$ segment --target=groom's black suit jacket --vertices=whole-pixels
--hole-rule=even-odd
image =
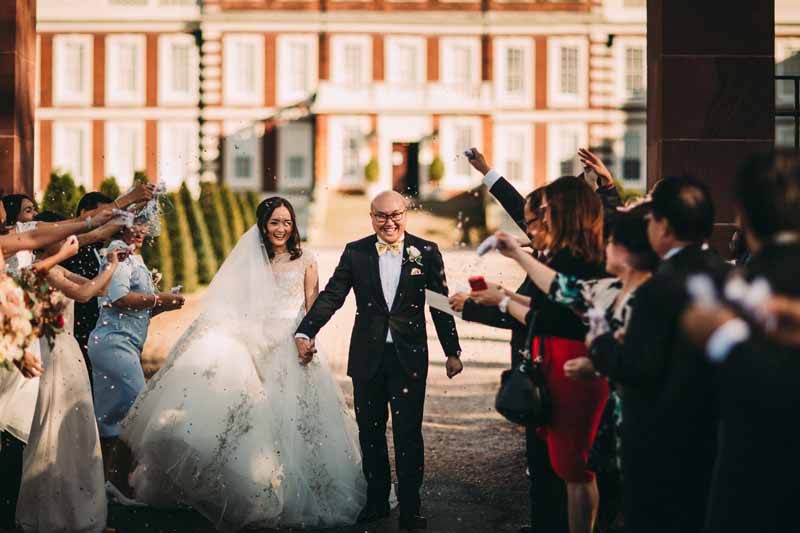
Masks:
[[[442,256],[436,244],[406,233],[403,248],[403,261],[400,279],[392,307],[388,308],[382,290],[376,246],[377,237],[373,235],[348,244],[334,273],[298,328],[297,333],[313,338],[343,304],[351,288],[355,291],[357,307],[355,323],[352,331],[347,374],[356,380],[370,379],[378,370],[389,329],[400,361],[407,374],[415,378],[426,378],[428,365],[427,333],[424,313],[425,289],[448,295]],[[431,308],[431,313],[440,342],[446,355],[460,356],[460,345],[453,317]],[[409,249],[412,245],[421,252],[421,265],[408,259]]]

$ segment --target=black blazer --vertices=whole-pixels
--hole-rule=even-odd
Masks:
[[[797,383],[800,372],[800,350],[776,344],[757,333],[757,328],[753,328],[753,334],[750,340],[735,347],[726,360],[719,365],[718,375],[723,436],[712,495],[710,525],[713,532],[747,531],[780,532],[797,530],[796,508],[797,481],[800,477],[800,468],[795,456],[800,446],[800,429],[797,424],[800,413],[800,388]],[[798,298],[800,294],[798,267],[800,263],[800,244],[769,245],[752,258],[744,270],[748,278],[763,277],[769,281],[773,292]]]
[[[411,377],[423,379],[427,376],[428,360],[427,333],[424,313],[425,289],[448,295],[442,256],[436,244],[406,233],[401,276],[392,308],[388,308],[382,291],[376,245],[377,237],[373,235],[348,244],[334,273],[296,331],[313,338],[343,304],[352,287],[355,293],[357,310],[351,337],[347,374],[355,380],[369,380],[379,369],[388,331],[390,330],[402,366]],[[453,316],[431,308],[432,318],[445,355],[459,357],[461,350]],[[421,252],[421,265],[408,260],[408,250],[412,245]]]
[[[677,533],[700,531],[704,523],[712,469],[715,460],[718,414],[714,376],[710,364],[702,351],[690,346],[680,332],[679,320],[690,299],[685,289],[688,276],[698,273],[709,274],[720,283],[730,268],[715,252],[693,244],[662,263],[654,276],[637,290],[624,342],[620,344],[609,334],[598,337],[592,344],[590,352],[596,368],[623,387],[623,462],[625,473],[625,524],[632,532],[668,531]]]

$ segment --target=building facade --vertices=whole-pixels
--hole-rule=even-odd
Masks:
[[[481,183],[462,154],[464,149],[475,145],[519,188],[525,191],[562,175],[579,172],[576,150],[583,145],[598,150],[626,187],[643,188],[646,183],[646,0],[205,0],[201,6],[194,0],[39,0],[35,184],[42,192],[53,169],[68,171],[87,188],[96,188],[105,177],[113,175],[124,189],[137,169],[176,188],[183,180],[220,179],[233,187],[304,194],[310,191],[362,191],[372,186],[422,194],[463,192]],[[800,8],[777,0],[776,53],[779,73],[800,73]],[[777,142],[791,144],[792,125],[777,123]],[[429,168],[437,157],[445,167],[441,182],[432,183]],[[378,164],[377,183],[367,183],[364,169],[372,159]],[[786,104],[793,98],[790,86],[778,83],[777,99]]]

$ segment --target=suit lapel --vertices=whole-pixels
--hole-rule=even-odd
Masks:
[[[403,244],[402,261],[400,275],[398,285],[393,302],[392,310],[396,310],[399,305],[402,298],[406,291],[405,290],[410,270],[411,263],[408,260],[408,248],[413,245],[411,237],[407,232]]]
[[[369,266],[370,276],[376,296],[376,300],[381,303],[384,309],[389,310],[384,295],[380,275],[379,261],[376,246],[377,240],[377,236],[375,236],[367,242],[369,249],[367,252],[369,259]]]

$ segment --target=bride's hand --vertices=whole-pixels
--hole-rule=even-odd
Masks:
[[[315,341],[302,338],[303,337],[296,337],[295,340],[298,351],[298,356],[300,364],[304,366],[308,365],[312,361],[313,357],[316,352]]]

